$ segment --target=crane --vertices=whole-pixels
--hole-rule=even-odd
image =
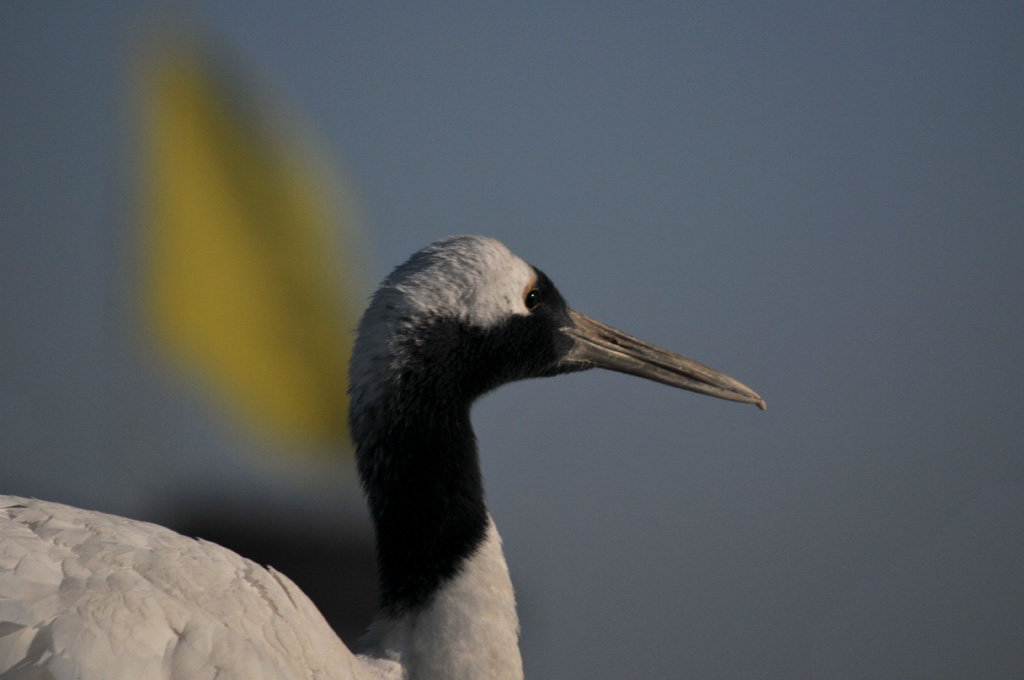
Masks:
[[[491,238],[458,235],[432,243],[395,269],[375,292],[359,325],[349,369],[350,421],[358,471],[374,523],[382,604],[358,650],[350,651],[336,636],[308,597],[283,574],[259,565],[215,544],[190,538],[152,524],[38,500],[0,495],[0,679],[5,680],[236,680],[276,679],[357,680],[522,678],[515,599],[498,532],[486,505],[470,410],[475,399],[506,382],[601,367],[707,395],[766,408],[761,396],[733,379],[693,361],[622,333],[571,309],[547,276]]]

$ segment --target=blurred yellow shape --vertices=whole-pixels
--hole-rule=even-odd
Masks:
[[[333,195],[341,187],[325,165],[294,141],[286,141],[225,62],[213,59],[189,41],[162,46],[143,68],[142,117],[144,135],[142,297],[145,313],[158,344],[204,381],[256,432],[296,452],[314,447],[348,451],[346,371],[361,296],[355,272],[339,270],[342,253],[334,240],[339,229],[354,229],[342,220]]]

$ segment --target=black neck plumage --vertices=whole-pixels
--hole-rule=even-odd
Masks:
[[[368,391],[375,403],[353,403],[350,422],[356,447],[360,475],[375,524],[383,609],[395,613],[427,604],[432,594],[454,577],[485,538],[489,519],[485,502],[476,443],[468,414],[475,399],[499,385],[517,379],[563,372],[556,361],[561,351],[556,330],[566,322],[566,307],[552,286],[547,292],[551,311],[530,316],[518,315],[485,330],[453,319],[427,318],[392,335],[392,354],[378,359],[386,368],[376,389]]]
[[[378,405],[370,418],[377,426],[370,424],[357,447],[359,470],[376,531],[378,566],[381,583],[382,608],[393,614],[427,605],[432,595],[457,574],[462,564],[484,540],[488,521],[475,438],[470,424],[468,399],[443,404],[426,398],[428,392],[415,385],[415,376],[406,375],[392,402]]]

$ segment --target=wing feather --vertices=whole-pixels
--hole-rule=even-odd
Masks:
[[[345,647],[307,596],[284,575],[262,567],[216,544],[188,538],[156,525],[37,500],[0,495],[0,677],[4,680],[136,680],[140,678],[171,680],[241,680],[274,679],[359,680],[372,677],[366,665]]]

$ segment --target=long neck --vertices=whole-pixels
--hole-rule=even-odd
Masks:
[[[376,423],[364,424],[361,440],[357,443],[359,468],[375,525],[383,610],[393,613],[418,609],[427,603],[437,590],[456,575],[462,564],[484,541],[488,520],[475,441],[469,419],[469,406],[464,404],[429,404],[407,399],[395,399],[374,409],[372,418]]]
[[[357,446],[359,469],[375,523],[383,607],[364,641],[363,653],[383,677],[413,677],[424,680],[468,680],[487,677],[497,680],[521,680],[523,673],[518,644],[519,630],[513,591],[498,535],[485,504],[475,440],[469,420],[469,400],[452,399],[449,403],[429,403],[416,397],[434,391],[397,389],[402,394],[353,415],[352,424]]]

